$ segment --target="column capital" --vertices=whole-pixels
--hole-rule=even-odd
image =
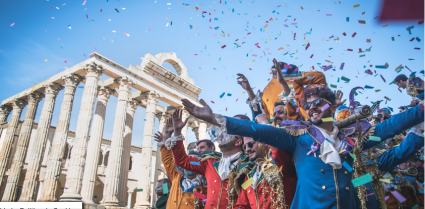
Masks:
[[[57,95],[64,87],[62,85],[55,83],[49,83],[49,84],[45,86],[45,94],[52,94],[56,96],[57,96]]]
[[[125,91],[129,91],[131,90],[131,86],[134,84],[132,80],[127,77],[122,77],[114,79],[114,81],[118,86],[118,91],[125,90]]]
[[[12,106],[5,104],[7,105],[1,105],[0,108],[0,115],[5,115],[6,117],[7,119],[7,117],[13,109]]]
[[[44,94],[38,91],[34,91],[32,92],[28,95],[28,99],[29,103],[33,103],[36,104],[40,102],[45,96]]]
[[[160,120],[164,119],[164,120],[171,117],[171,114],[164,112],[160,112],[162,113],[158,113],[154,115]]]
[[[65,75],[61,77],[65,82],[65,87],[69,87],[76,88],[83,79],[84,78],[76,74],[72,73]]]
[[[128,102],[127,113],[132,113],[133,116],[135,112],[137,108],[137,105],[138,107],[141,103],[141,102],[135,99],[130,99]]]
[[[97,65],[93,60],[90,64],[86,64],[86,67],[83,69],[87,71],[87,75],[85,76],[89,76],[98,77],[102,74],[103,70],[103,69],[102,65]]]
[[[195,134],[197,140],[199,140],[199,128],[197,127],[193,128],[192,129],[192,130]]]
[[[21,110],[27,105],[27,101],[26,101],[22,99],[16,99],[12,102],[13,106],[13,109]]]
[[[147,102],[150,103],[155,103],[155,105],[158,101],[158,100],[161,96],[157,93],[155,91],[151,91],[146,93],[147,98]]]
[[[100,100],[109,101],[107,100],[111,97],[109,96],[115,92],[115,90],[114,90],[104,86],[100,86],[99,88],[98,86],[98,100]]]

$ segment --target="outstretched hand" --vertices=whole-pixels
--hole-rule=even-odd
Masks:
[[[203,107],[199,107],[194,104],[188,100],[186,99],[182,99],[182,102],[184,107],[189,113],[195,117],[213,125],[219,125],[217,121],[216,121],[213,113],[212,110],[202,98],[200,101],[201,105],[205,106]]]
[[[161,143],[159,142],[163,142],[163,134],[162,133],[158,131],[158,133],[156,133],[154,137],[156,142]]]
[[[175,136],[181,135],[181,131],[186,124],[189,118],[189,117],[184,121],[182,121],[182,116],[183,110],[178,109],[173,113],[172,117],[174,130],[175,132]]]
[[[343,105],[346,101],[348,99],[346,99],[341,102],[343,96],[343,92],[341,90],[337,90],[339,91],[335,92],[335,96],[336,96],[335,102],[337,107]]]
[[[239,73],[236,75],[238,76],[237,81],[240,86],[241,84],[241,87],[245,90],[250,90],[251,88],[251,87],[248,80],[243,74]]]
[[[282,73],[282,69],[281,69],[279,64],[276,59],[273,59],[273,62],[275,67],[276,75],[277,79],[280,84],[285,83],[287,82],[285,80]]]
[[[173,119],[171,118],[170,118],[166,120],[166,124],[164,128],[164,133],[167,134],[171,135],[174,131],[173,123]]]

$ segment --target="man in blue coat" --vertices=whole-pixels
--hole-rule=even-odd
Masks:
[[[186,99],[181,100],[186,110],[196,117],[212,124],[212,128],[220,130],[227,134],[251,137],[256,141],[270,145],[276,148],[288,151],[293,153],[298,177],[297,190],[291,208],[319,208],[352,209],[357,208],[355,189],[351,181],[353,179],[350,171],[353,164],[353,158],[348,155],[353,149],[353,140],[361,139],[363,143],[363,150],[368,149],[386,139],[422,122],[424,117],[423,104],[419,105],[393,117],[373,127],[368,122],[360,121],[360,130],[355,122],[339,130],[333,123],[333,115],[336,109],[334,93],[327,86],[314,86],[304,90],[303,98],[303,106],[306,111],[309,122],[299,121],[284,121],[281,128],[274,127],[214,114],[208,105],[201,99],[201,103],[205,107],[198,107]],[[361,131],[362,135],[358,136]]]

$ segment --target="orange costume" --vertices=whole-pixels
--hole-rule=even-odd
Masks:
[[[263,171],[257,182],[256,181],[255,189],[252,184],[245,189],[242,188],[236,205],[233,209],[266,209],[270,208],[283,209],[288,209],[290,208],[295,194],[297,182],[297,177],[292,155],[291,153],[280,149],[273,148],[271,149],[272,155],[272,159],[274,159],[275,163],[268,161],[262,165]],[[256,174],[258,168],[255,164],[251,164],[251,170],[246,173],[244,181],[246,181],[251,178]],[[245,170],[242,169],[239,175]]]
[[[297,113],[297,108],[299,108],[299,111],[304,118],[307,119],[307,115],[303,107],[299,105],[304,91],[304,86],[313,84],[320,85],[327,85],[325,75],[321,72],[316,71],[304,72],[300,71],[295,73],[289,74],[283,74],[287,84],[295,90],[295,96],[296,104],[294,107],[291,102],[286,103],[286,108],[288,120],[296,120],[301,118]],[[281,102],[281,99],[277,96],[283,92],[281,85],[277,80],[275,75],[273,78],[264,89],[262,97],[262,105],[267,115],[271,118],[273,118],[274,106],[275,102]]]
[[[172,151],[167,149],[164,145],[161,148],[161,159],[164,165],[166,172],[171,183],[171,188],[169,192],[168,200],[166,206],[167,209],[186,209],[203,208],[201,205],[203,201],[195,197],[193,193],[193,187],[183,192],[183,186],[180,184],[183,180],[184,175],[175,165],[173,159]],[[196,176],[201,184],[200,186],[203,186],[203,181],[200,176]]]

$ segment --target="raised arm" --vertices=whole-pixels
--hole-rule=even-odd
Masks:
[[[188,118],[183,122],[181,119],[182,117],[182,110],[177,110],[173,114],[173,121],[174,131],[175,135],[167,141],[166,145],[172,147],[172,151],[174,156],[174,160],[175,164],[184,169],[205,176],[205,169],[207,165],[207,161],[200,162],[199,158],[192,157],[187,155],[183,144],[183,140],[185,140],[181,133],[182,128],[186,125]]]
[[[415,155],[416,152],[424,146],[424,137],[419,136],[413,133],[409,133],[407,137],[396,147],[394,147],[391,149],[382,154],[377,160],[378,164],[378,169],[382,171],[387,171],[391,170],[396,166],[404,162],[405,162]]]
[[[252,114],[252,118],[254,121],[254,118],[258,115],[262,113],[259,103],[260,99],[260,97],[256,96],[250,85],[249,81],[248,80],[244,75],[239,73],[238,75],[237,73],[238,78],[237,79],[238,84],[247,92],[249,97],[247,102],[251,110]]]
[[[234,135],[238,135],[242,136],[251,137],[256,141],[273,146],[273,147],[291,152],[295,151],[296,145],[296,138],[288,133],[283,129],[278,128],[268,125],[259,124],[249,121],[237,119],[235,118],[225,117],[225,123],[220,125],[225,126],[228,134]],[[223,117],[225,116],[221,116],[215,115],[218,117]]]
[[[279,82],[283,90],[284,94],[289,95],[291,91],[290,87],[289,86],[284,78],[282,72],[282,68],[281,70],[280,65],[275,58],[273,61],[275,68],[277,81]]]
[[[167,137],[163,137],[165,136],[161,133],[159,131],[154,137],[157,142],[158,142],[158,148],[160,149],[161,155],[161,160],[165,168],[165,171],[167,175],[171,182],[172,182],[174,178],[178,175],[177,171],[173,168],[175,168],[175,164],[174,164],[172,151],[167,149],[164,144],[163,142],[169,138],[169,134],[168,136],[166,133]]]
[[[185,108],[189,113],[197,118],[205,121],[215,126],[221,130],[220,132],[215,131],[216,134],[221,132],[223,138],[227,134],[244,136],[251,137],[256,141],[267,144],[280,149],[292,152],[295,150],[296,144],[295,138],[285,131],[286,130],[276,128],[272,126],[259,124],[249,121],[226,117],[219,115],[213,113],[211,109],[206,103],[205,101],[201,99],[200,102],[204,107],[199,107],[195,105],[186,99],[182,99],[183,104]]]
[[[402,113],[395,115],[381,123],[380,123],[375,126],[375,130],[373,136],[380,137],[381,141],[374,141],[370,140],[364,145],[363,149],[367,149],[378,144],[382,141],[389,138],[401,133],[402,131],[412,127],[419,124],[419,123],[424,122],[424,118],[423,103]]]

